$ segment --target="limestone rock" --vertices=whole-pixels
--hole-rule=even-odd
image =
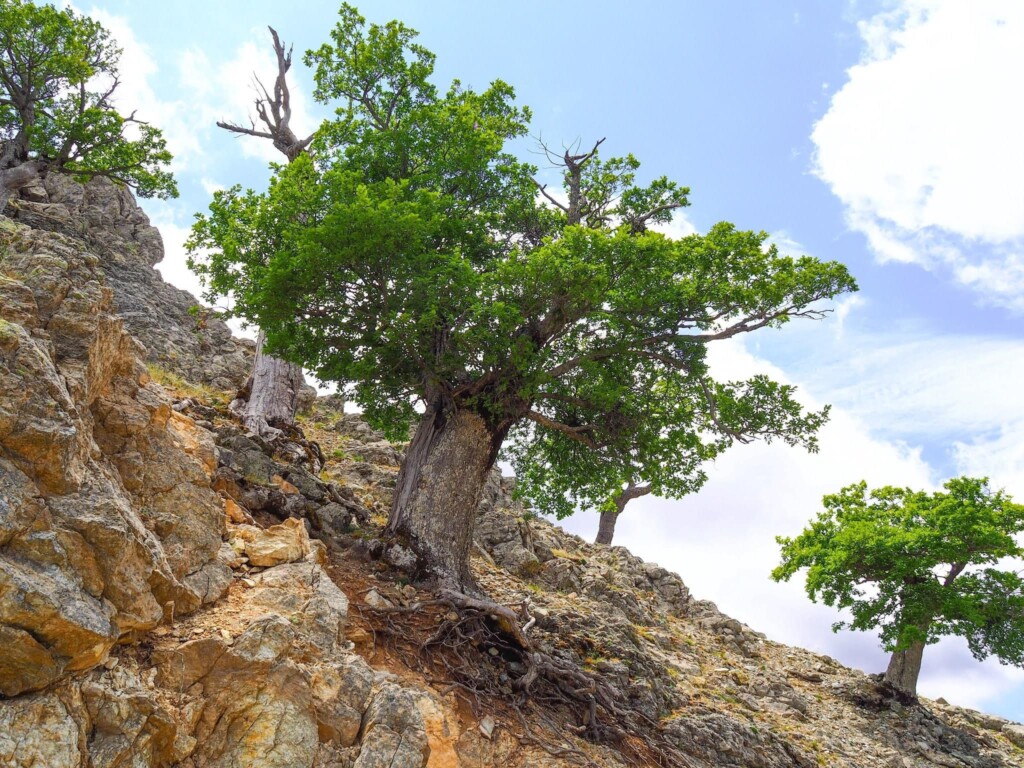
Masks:
[[[350,602],[318,564],[307,562],[277,565],[256,576],[255,585],[247,596],[248,602],[264,610],[286,615],[299,632],[298,641],[316,647],[318,654],[328,654],[337,650],[343,641]]]
[[[238,389],[248,376],[256,347],[251,340],[234,338],[226,324],[209,311],[203,312],[192,295],[165,282],[154,266],[164,258],[163,240],[128,190],[102,178],[96,178],[83,186],[64,174],[49,174],[44,181],[45,200],[23,201],[15,215],[18,220],[34,227],[89,238],[97,252],[103,254],[102,267],[106,283],[113,291],[114,307],[132,335],[145,345],[148,359],[192,382],[209,384],[217,389]]]
[[[321,742],[334,742],[346,748],[356,743],[362,724],[362,719],[370,700],[374,678],[373,670],[358,655],[345,658],[338,666],[328,666],[321,669],[314,675],[312,683],[319,737]]]
[[[292,518],[263,530],[259,536],[245,543],[245,552],[252,564],[257,566],[268,567],[300,560],[310,553],[310,540],[304,524],[301,520]]]
[[[1024,750],[1024,725],[1008,723],[1002,726],[1002,732],[1013,744]]]
[[[107,671],[95,671],[83,678],[66,682],[47,692],[23,696],[10,701],[0,701],[0,765],[12,768],[114,768],[119,765],[137,768],[160,768],[185,756],[177,750],[178,726],[172,709],[158,699],[134,671],[117,667]]]
[[[23,696],[14,701],[0,702],[0,765],[12,768],[34,768],[39,765],[48,768],[79,768],[86,764],[80,727],[84,706],[80,696],[71,692],[51,693]]]
[[[424,720],[416,704],[415,696],[409,691],[391,682],[384,682],[375,690],[364,720],[361,751],[352,768],[424,768],[430,753]]]
[[[100,662],[115,642],[128,633],[156,626],[170,603],[180,616],[220,596],[227,584],[228,569],[215,561],[224,524],[220,501],[208,484],[214,456],[211,439],[184,416],[175,416],[161,390],[151,385],[139,359],[142,349],[125,331],[91,242],[77,229],[69,236],[0,219],[0,243],[4,275],[0,285],[0,630],[11,646],[0,665],[0,691],[10,695],[36,689]]]

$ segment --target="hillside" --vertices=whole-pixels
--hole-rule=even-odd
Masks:
[[[244,433],[225,405],[247,373],[252,345],[233,338],[219,320],[190,315],[191,297],[164,284],[152,267],[162,255],[159,237],[128,193],[99,178],[84,187],[55,175],[23,190],[0,218],[0,642],[0,765],[26,768],[179,766],[186,768],[537,766],[966,766],[992,768],[1024,765],[1024,727],[937,701],[896,701],[872,678],[818,654],[774,643],[689,593],[681,578],[620,548],[594,547],[533,515],[511,498],[511,480],[493,474],[480,505],[473,570],[480,591],[505,610],[476,597],[432,593],[415,582],[407,549],[381,535],[402,450],[326,397],[301,418],[301,430],[271,444]]]

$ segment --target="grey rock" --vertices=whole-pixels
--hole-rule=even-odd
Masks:
[[[353,516],[350,510],[339,503],[332,502],[316,508],[309,516],[315,531],[322,533],[325,537],[336,539],[348,533],[352,524]]]
[[[375,691],[365,716],[360,754],[354,764],[354,768],[422,768],[426,765],[430,752],[424,721],[411,692],[391,682],[385,682]]]
[[[1008,723],[1002,726],[1002,733],[1016,746],[1024,750],[1024,726],[1013,723]]]

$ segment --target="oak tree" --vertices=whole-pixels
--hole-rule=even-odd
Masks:
[[[435,56],[415,42],[415,32],[398,22],[369,24],[347,4],[329,42],[306,57],[315,70],[317,99],[340,104],[333,119],[319,129],[311,153],[279,168],[265,193],[226,189],[194,227],[193,247],[211,249],[199,267],[214,295],[233,294],[236,312],[264,329],[270,350],[314,370],[321,379],[345,383],[367,417],[397,437],[406,435],[412,418],[419,419],[397,478],[388,530],[414,548],[425,571],[457,586],[470,587],[468,560],[480,490],[511,429],[529,421],[540,434],[558,433],[591,450],[626,440],[645,416],[637,390],[663,381],[683,391],[706,374],[706,344],[802,317],[820,317],[819,301],[856,287],[844,266],[804,256],[791,258],[766,245],[766,235],[719,223],[707,233],[674,240],[648,228],[687,203],[688,190],[663,177],[640,184],[635,157],[600,158],[597,146],[562,153],[564,198],[535,181],[536,169],[506,151],[507,141],[526,135],[530,111],[515,104],[513,89],[501,80],[478,92],[455,82],[443,92],[430,82]],[[571,410],[556,405],[585,391]]]
[[[101,175],[133,188],[141,197],[176,197],[177,189],[167,166],[172,159],[160,130],[136,118],[134,112],[123,116],[112,102],[120,81],[117,64],[121,51],[99,23],[70,9],[59,10],[50,5],[36,5],[26,0],[0,0],[0,205],[5,205],[11,194],[44,172],[68,173],[81,180]]]
[[[947,635],[964,636],[973,655],[979,660],[993,654],[1007,663],[1024,664],[1024,579],[1001,560],[1022,557],[1024,550],[1014,537],[1024,531],[1024,505],[1015,504],[1007,494],[989,489],[987,479],[961,477],[945,482],[944,491],[932,493],[888,486],[868,492],[864,482],[846,487],[836,494],[823,497],[824,511],[796,538],[778,537],[783,561],[771,574],[776,581],[787,580],[802,568],[807,568],[806,590],[811,599],[851,612],[852,620],[835,623],[834,631],[846,626],[860,630],[878,629],[885,648],[893,653],[883,680],[904,694],[915,696],[924,647]]]

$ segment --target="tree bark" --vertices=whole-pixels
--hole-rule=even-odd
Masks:
[[[924,646],[924,642],[915,642],[908,649],[895,651],[892,655],[884,677],[884,682],[900,692],[912,697],[916,698],[916,686],[921,668]]]
[[[600,519],[598,532],[595,543],[610,546],[612,542],[614,534],[615,526],[618,516],[621,512],[621,508],[614,510],[605,510],[600,513]]]
[[[603,510],[600,514],[599,528],[595,543],[608,546],[612,544],[615,528],[618,517],[623,511],[630,500],[641,497],[650,493],[652,488],[648,485],[638,486],[631,481],[613,500],[615,505],[615,510]]]
[[[244,427],[261,436],[274,436],[281,432],[274,427],[293,424],[298,391],[305,384],[301,367],[264,353],[265,336],[261,330],[257,340],[257,349],[252,371],[240,395],[247,394],[247,401],[241,412]]]
[[[473,590],[473,582],[469,569],[469,558],[481,492],[505,434],[490,428],[481,416],[469,410],[449,411],[430,408],[423,417],[410,444],[398,475],[388,531],[406,537],[419,558],[421,568],[447,586],[463,591]]]

